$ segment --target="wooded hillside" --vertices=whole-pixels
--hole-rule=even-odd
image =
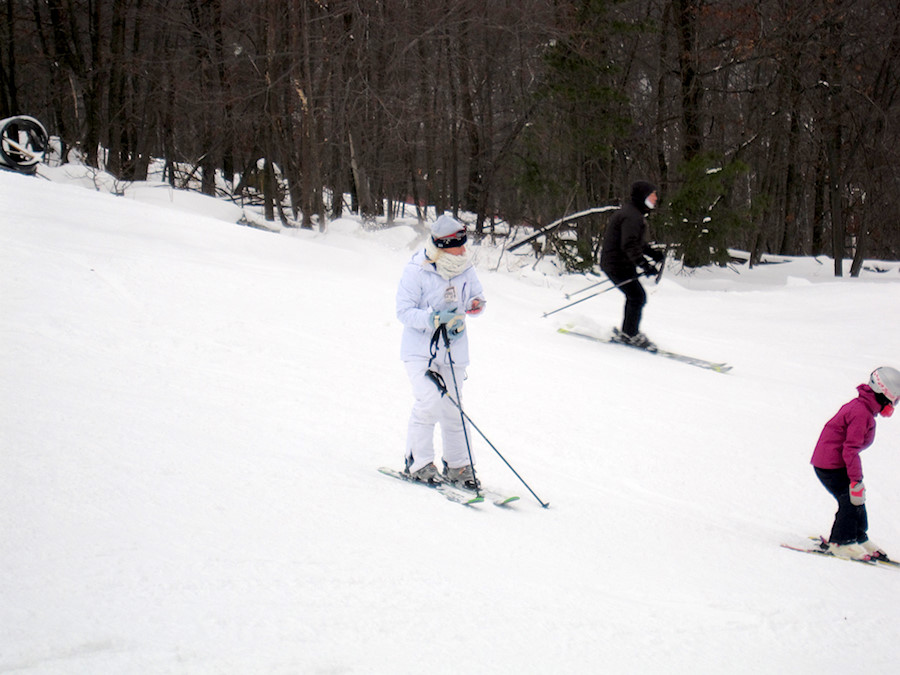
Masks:
[[[33,114],[89,163],[130,181],[145,178],[151,158],[165,158],[174,185],[197,181],[204,192],[214,193],[218,171],[234,193],[251,186],[265,196],[268,217],[307,228],[350,209],[365,216],[390,215],[399,204],[434,205],[440,210],[475,212],[477,232],[489,231],[495,219],[538,227],[570,213],[620,201],[634,179],[657,183],[663,202],[653,221],[656,239],[677,245],[678,253],[689,266],[726,261],[728,246],[762,254],[853,256],[855,273],[864,258],[900,259],[900,4],[891,0],[378,0],[6,0],[0,25],[0,117]],[[568,246],[574,265],[590,260],[590,243],[606,222],[600,217],[578,221],[578,246]],[[351,194],[352,204],[330,197]]]

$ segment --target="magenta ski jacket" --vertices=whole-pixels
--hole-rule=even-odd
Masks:
[[[845,468],[852,483],[864,479],[859,453],[873,443],[875,434],[875,417],[881,407],[869,385],[862,384],[857,387],[859,394],[857,398],[843,405],[834,417],[826,423],[821,433],[812,456],[811,462],[815,467],[823,469],[836,469]]]

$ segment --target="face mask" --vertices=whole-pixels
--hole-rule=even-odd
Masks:
[[[894,412],[894,404],[887,404],[881,411],[881,416],[887,418],[892,416]]]
[[[649,210],[650,208],[651,210],[655,208],[655,205],[650,196],[648,196],[645,200],[645,204]]]

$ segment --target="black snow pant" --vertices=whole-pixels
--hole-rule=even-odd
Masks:
[[[637,272],[634,268],[628,269],[616,268],[602,269],[624,295],[626,299],[622,326],[621,331],[630,337],[636,335],[639,331],[643,308],[646,303],[646,294],[638,279]]]
[[[865,505],[856,506],[851,503],[850,496],[850,481],[846,469],[825,469],[814,467],[816,475],[824,486],[838,502],[838,508],[829,539],[830,542],[839,545],[855,543],[862,543],[868,540],[867,530],[868,526],[867,513]]]

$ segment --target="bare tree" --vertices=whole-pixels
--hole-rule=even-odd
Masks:
[[[268,218],[309,227],[342,213],[349,192],[351,209],[368,219],[384,214],[389,221],[411,198],[421,219],[423,203],[472,217],[480,234],[499,216],[515,224],[542,225],[569,213],[616,202],[636,177],[656,181],[668,203],[654,229],[696,264],[727,260],[729,247],[747,248],[754,263],[767,254],[831,254],[841,275],[845,254],[853,257],[850,274],[858,274],[865,256],[898,257],[900,250],[898,173],[900,140],[900,11],[892,0],[576,0],[385,0],[375,3],[341,0],[6,0],[0,35],[0,115],[22,110],[46,120],[66,144],[82,148],[84,160],[124,178],[144,178],[153,157],[164,159],[166,180],[214,194],[219,174],[228,186],[240,172],[239,193],[262,196]],[[556,244],[575,266],[591,266],[603,220],[580,219]]]

